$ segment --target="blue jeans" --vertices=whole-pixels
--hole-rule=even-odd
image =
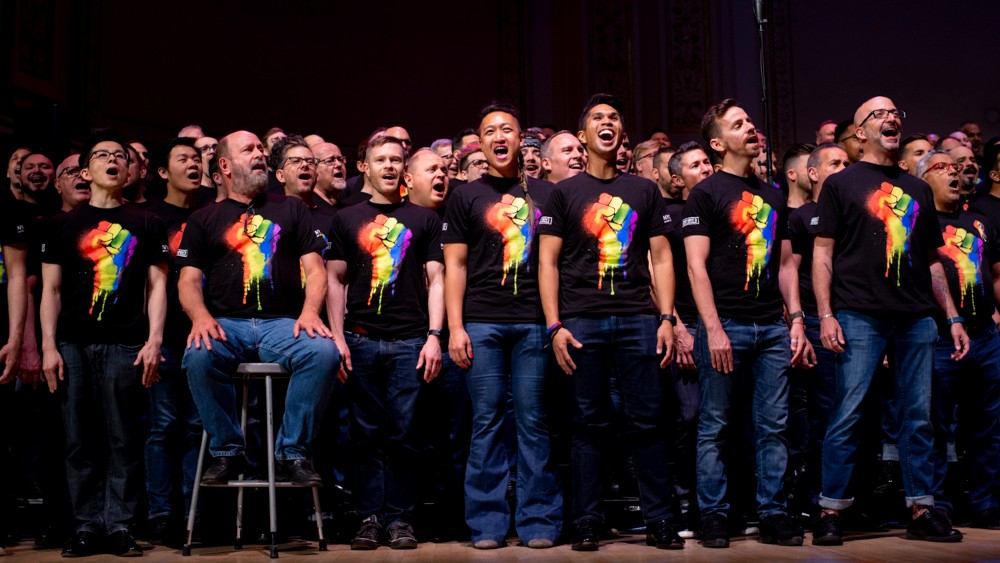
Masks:
[[[188,384],[186,373],[179,367],[184,350],[182,345],[162,346],[162,360],[159,367],[160,381],[147,390],[149,402],[148,422],[149,426],[145,447],[146,481],[149,518],[176,517],[186,514],[189,507],[197,463],[202,429]],[[177,505],[178,493],[182,494],[183,506]]]
[[[824,441],[836,394],[836,354],[823,347],[820,335],[820,320],[816,317],[807,317],[805,329],[807,338],[813,347],[817,358],[817,365],[810,370],[800,370],[799,376],[803,377],[807,393],[807,415],[808,425],[806,458],[810,503],[817,504],[821,486],[822,454]]]
[[[728,428],[731,414],[740,407],[733,400],[751,400],[757,472],[756,502],[759,517],[786,513],[786,506],[781,491],[788,458],[785,434],[788,415],[789,387],[788,377],[791,357],[788,329],[783,319],[764,324],[748,323],[722,318],[721,323],[731,343],[734,372],[723,374],[712,367],[707,331],[699,318],[695,352],[701,380],[701,408],[699,421],[697,453],[699,506],[703,516],[714,514],[729,515],[730,504],[726,497],[727,483],[725,461],[735,456],[735,444],[727,444],[727,434],[738,437],[738,428]]]
[[[933,432],[930,419],[932,361],[938,332],[935,322],[929,317],[907,320],[884,317],[878,318],[854,311],[844,310],[836,314],[847,343],[837,361],[836,400],[831,415],[823,452],[823,485],[819,505],[824,508],[839,510],[852,506],[854,499],[848,496],[849,485],[858,457],[858,451],[862,438],[862,405],[873,380],[876,368],[882,361],[890,342],[895,343],[895,400],[901,420],[899,444],[900,461],[907,505],[934,505],[932,483],[934,470],[932,456]]]
[[[654,314],[595,318],[567,318],[563,324],[582,345],[581,349],[570,348],[570,355],[577,367],[569,378],[573,391],[572,456],[573,518],[576,523],[585,518],[605,518],[601,507],[606,481],[603,474],[614,436],[614,412],[610,390],[610,375],[616,372],[625,418],[625,431],[634,461],[644,519],[648,525],[664,519],[673,520],[677,513],[672,489],[673,483],[668,464],[670,456],[666,427],[666,392],[671,382],[659,370],[655,336],[659,322]]]
[[[284,415],[275,444],[275,459],[288,460],[310,458],[312,444],[333,389],[340,356],[332,339],[311,338],[303,332],[296,340],[291,333],[296,320],[290,318],[262,319],[216,318],[228,337],[225,342],[213,340],[211,349],[190,347],[185,351],[182,367],[187,370],[190,389],[205,428],[210,437],[210,451],[213,457],[241,456],[245,449],[245,439],[239,425],[233,376],[238,364],[245,362],[261,362],[278,363],[291,373],[286,396]]]
[[[394,341],[374,339],[346,331],[345,336],[350,351],[353,369],[350,373],[346,385],[350,416],[350,434],[355,472],[356,498],[359,517],[366,518],[374,514],[385,527],[398,520],[412,525],[415,505],[414,477],[419,448],[414,428],[417,401],[422,382],[422,370],[416,369],[421,349],[426,341],[424,337]]]
[[[994,326],[972,338],[969,353],[962,361],[956,362],[950,358],[955,349],[951,338],[939,337],[935,353],[932,404],[932,416],[935,438],[934,475],[934,495],[939,504],[951,510],[951,500],[945,494],[945,480],[948,469],[947,448],[949,443],[955,443],[954,428],[956,404],[959,409],[958,425],[968,438],[970,508],[976,512],[998,507],[1000,488],[1000,338]]]
[[[65,366],[66,384],[62,397],[63,419],[66,435],[66,471],[71,505],[77,532],[112,533],[126,529],[133,523],[142,485],[142,459],[143,447],[142,416],[146,403],[145,391],[142,385],[142,367],[132,365],[142,347],[111,344],[79,344],[59,341],[58,348]]]
[[[472,436],[465,479],[465,511],[473,542],[484,540],[504,541],[510,524],[510,509],[505,497],[510,470],[503,428],[508,410],[508,396],[512,396],[517,436],[516,504],[514,523],[520,539],[526,543],[532,539],[558,540],[562,525],[562,492],[551,459],[550,433],[545,408],[545,378],[549,354],[543,347],[546,340],[544,326],[532,324],[467,323],[465,328],[470,338],[474,355],[467,379],[472,408]]]

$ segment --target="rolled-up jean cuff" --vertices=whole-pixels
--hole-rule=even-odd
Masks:
[[[882,453],[882,461],[900,461],[899,454],[898,444],[892,443],[884,443]]]
[[[821,508],[835,510],[843,510],[852,506],[854,502],[854,498],[846,499],[833,499],[820,495],[818,504]]]
[[[914,505],[926,506],[929,507],[935,504],[933,495],[921,495],[923,496],[909,497],[905,498],[906,505],[909,509]]]

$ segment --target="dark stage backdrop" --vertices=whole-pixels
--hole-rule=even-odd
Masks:
[[[92,126],[112,126],[154,143],[172,136],[184,124],[199,123],[214,137],[239,128],[261,133],[272,125],[300,133],[316,132],[336,142],[350,158],[358,141],[377,125],[405,125],[418,147],[474,124],[478,109],[494,98],[520,105],[527,125],[550,124],[575,130],[578,112],[589,93],[601,90],[617,93],[628,102],[627,129],[637,142],[653,127],[666,127],[676,143],[695,137],[704,108],[723,97],[736,96],[762,124],[757,38],[750,0],[536,0],[529,2],[255,1],[136,1],[0,0],[0,58],[11,63],[0,67],[0,136],[46,145],[57,157]],[[1000,1],[980,0],[944,3],[936,0],[815,2],[764,0],[768,7],[772,110],[776,126],[772,136],[779,149],[796,140],[811,141],[818,121],[850,117],[857,104],[874,94],[887,94],[910,114],[903,129],[949,133],[965,119],[979,120],[986,136],[1000,133],[1000,68],[992,61],[991,26],[1000,20]]]

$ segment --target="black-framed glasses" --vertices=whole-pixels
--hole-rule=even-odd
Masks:
[[[342,164],[346,164],[346,158],[342,156],[334,156],[323,159],[319,159],[316,161],[317,165],[332,166],[337,163]]]
[[[72,177],[80,177],[81,169],[78,167],[67,167],[60,172],[57,176],[57,180],[58,179],[65,175]]]
[[[896,118],[903,119],[906,117],[905,111],[894,108],[892,109],[887,109],[884,108],[871,111],[858,126],[859,127],[864,124],[868,120],[872,118],[879,120],[884,120],[890,115]]]
[[[293,166],[300,166],[304,165],[313,167],[317,166],[318,162],[316,158],[291,156],[286,158],[285,165],[290,164]]]
[[[104,160],[109,162],[113,160],[121,162],[128,162],[128,153],[121,151],[117,151],[97,150],[92,153],[88,162],[91,162],[95,160]]]

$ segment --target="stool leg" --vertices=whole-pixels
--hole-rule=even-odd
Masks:
[[[191,545],[193,541],[193,531],[201,484],[201,479],[206,451],[207,451],[209,438],[207,432],[203,430],[203,434],[195,474],[195,481],[193,486],[191,506],[189,512],[187,526],[187,541],[182,550],[182,556],[190,556],[191,552]]]
[[[319,551],[327,551],[327,542],[324,536],[323,527],[323,521],[319,498],[318,487],[312,487],[312,493],[316,517],[319,545]]]
[[[266,394],[267,437],[268,455],[268,493],[271,543],[270,552],[270,558],[277,558],[277,527],[275,473],[275,454],[273,412],[272,376],[266,376],[265,380]]]
[[[243,516],[245,493],[245,487],[239,487],[237,495],[236,534],[236,538],[234,548],[238,550],[242,549],[243,545],[242,541],[243,537]],[[246,440],[249,394],[249,377],[243,377],[243,393],[240,423],[245,442]],[[243,479],[244,475],[240,474],[238,479]]]

